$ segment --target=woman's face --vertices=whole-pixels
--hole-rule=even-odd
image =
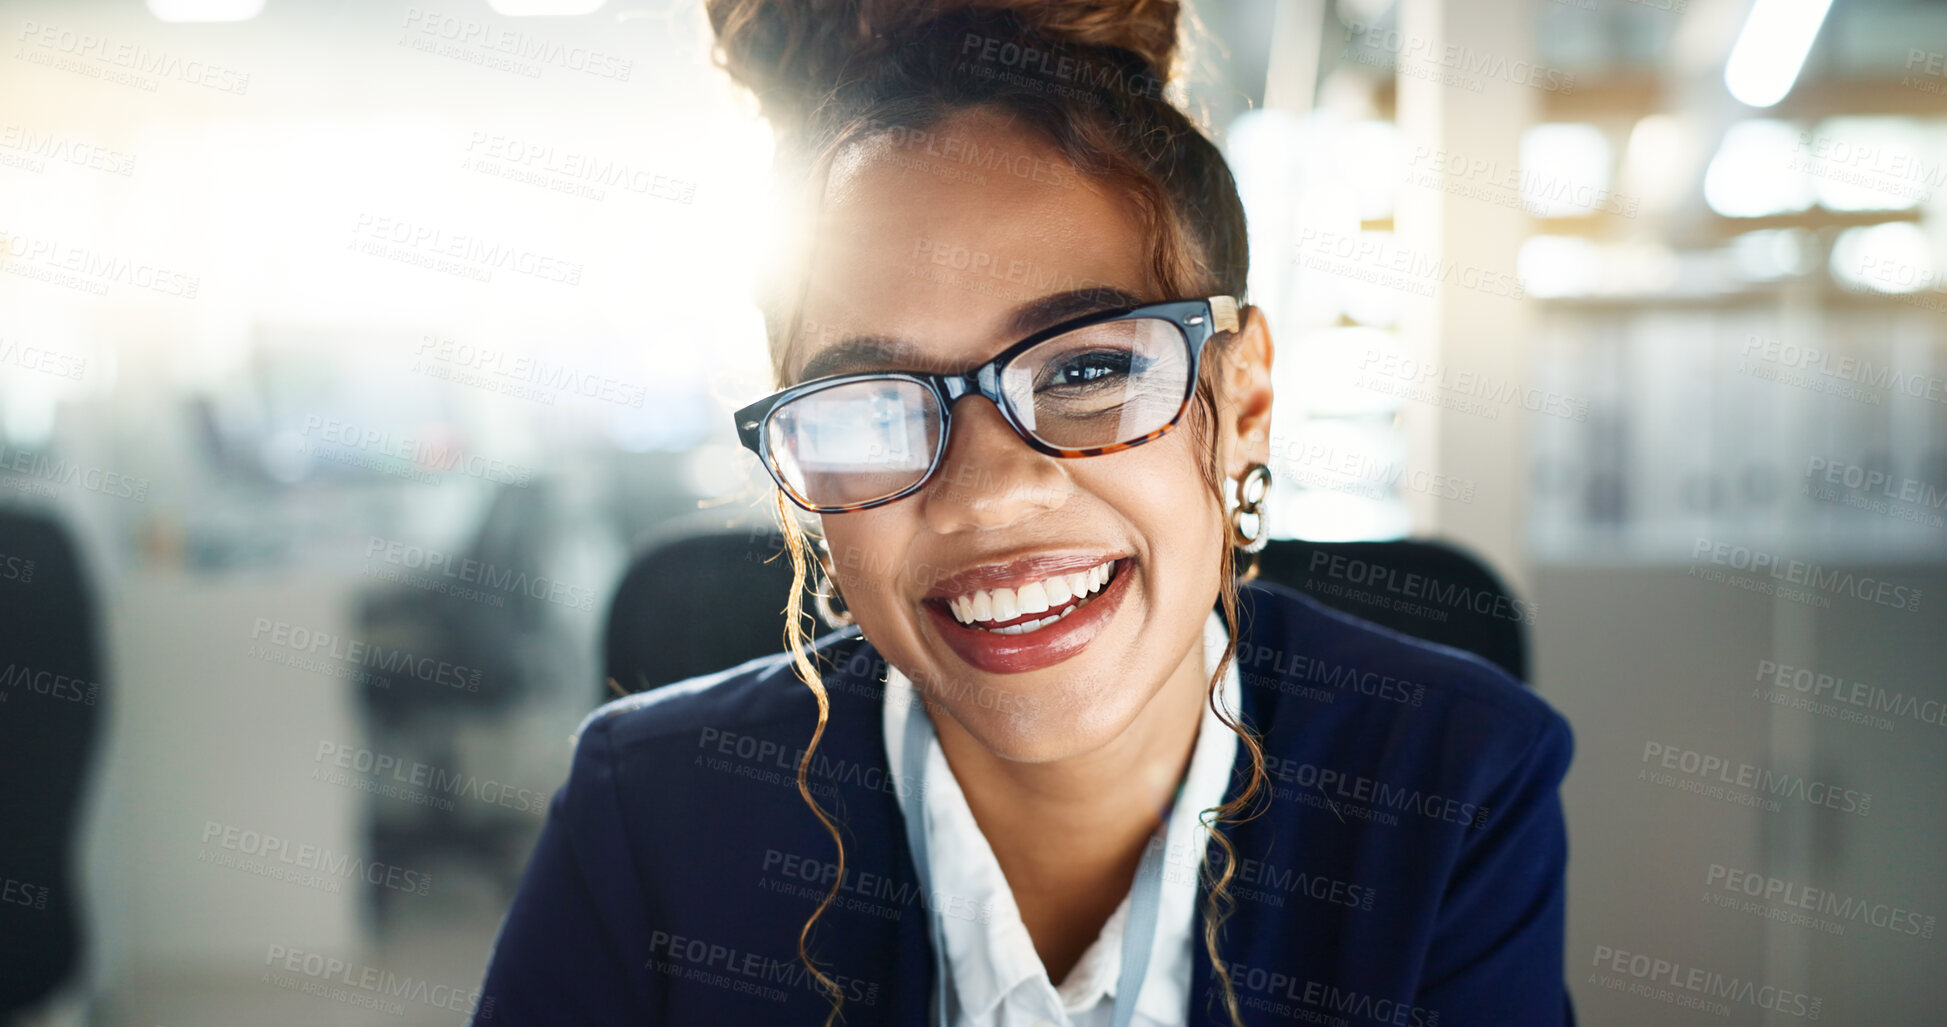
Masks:
[[[878,508],[822,517],[839,592],[872,644],[988,749],[1007,759],[1040,763],[1091,751],[1122,733],[1169,678],[1186,671],[1202,680],[1202,628],[1217,596],[1225,524],[1199,468],[1189,413],[1162,439],[1109,455],[1065,460],[1036,452],[1009,428],[993,404],[975,394],[957,402],[943,464],[925,489]],[[828,180],[798,337],[785,365],[789,380],[877,368],[959,371],[975,366],[1037,329],[1090,310],[1165,299],[1148,280],[1149,247],[1122,193],[1081,179],[1052,147],[988,114],[969,113],[919,133],[863,141],[839,156]],[[1042,583],[1059,575],[1072,592],[1096,566],[1113,562],[1113,577],[1063,619],[1023,634],[1000,634],[961,624],[948,610],[953,596]],[[1237,418],[1238,406],[1220,400],[1221,467],[1233,477],[1265,454],[1261,437],[1240,450],[1237,429],[1258,430],[1268,421]],[[1225,377],[1229,399],[1241,387],[1267,420],[1269,344],[1263,341],[1262,364]],[[892,351],[835,363],[836,347],[859,336],[888,340]],[[1057,615],[1073,597],[1039,616]],[[1255,318],[1246,335],[1264,335]]]

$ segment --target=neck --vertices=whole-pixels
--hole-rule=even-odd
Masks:
[[[1203,641],[1200,633],[1180,665],[1125,731],[1095,751],[1035,765],[997,757],[949,717],[935,717],[936,735],[975,819],[994,852],[1052,982],[1060,983],[1128,892],[1144,848],[1160,824],[1186,772],[1198,736],[1208,685]]]
[[[1117,825],[1143,836],[1154,830],[1183,777],[1198,734],[1207,690],[1202,642],[1200,637],[1179,667],[1123,733],[1094,751],[1043,763],[1026,763],[999,758],[950,718],[934,718],[943,752],[983,829],[987,826],[989,810],[998,819],[1018,819],[1035,823],[1034,835],[1052,842],[1066,834],[1081,839],[1094,837],[1102,828]]]

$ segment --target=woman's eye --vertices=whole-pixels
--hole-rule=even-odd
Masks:
[[[1124,351],[1103,351],[1094,353],[1074,355],[1049,368],[1043,382],[1043,388],[1100,384],[1106,379],[1120,378],[1139,371],[1134,354]]]

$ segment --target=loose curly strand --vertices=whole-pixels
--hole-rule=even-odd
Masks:
[[[803,610],[810,545],[788,509],[786,496],[779,490],[775,497],[776,511],[792,564],[793,585],[786,604],[784,642],[798,676],[812,692],[818,704],[818,719],[810,740],[796,768],[796,783],[801,797],[827,831],[835,844],[837,872],[831,885],[800,931],[797,948],[800,959],[833,1002],[825,1024],[829,1027],[841,1017],[844,993],[836,980],[820,969],[810,954],[809,937],[814,924],[835,899],[845,873],[846,850],[837,823],[814,798],[808,786],[808,769],[829,721],[831,698],[810,657],[811,640],[803,624],[810,615]]]

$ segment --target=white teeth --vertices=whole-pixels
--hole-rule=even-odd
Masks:
[[[1016,635],[1034,632],[1065,617],[1081,604],[1071,603],[1058,613],[1052,616],[995,629],[982,629],[1002,634]]]
[[[1043,583],[1047,599],[1051,606],[1061,606],[1076,596],[1066,576],[1056,575]]]
[[[975,624],[982,621],[1003,621],[1060,608],[1060,613],[1003,628],[985,629],[1006,634],[1020,634],[1032,631],[1062,618],[1103,587],[1112,576],[1114,561],[1108,561],[1084,571],[1052,576],[1046,580],[1027,583],[1017,587],[974,591],[950,600],[947,604],[955,619],[964,624]]]

